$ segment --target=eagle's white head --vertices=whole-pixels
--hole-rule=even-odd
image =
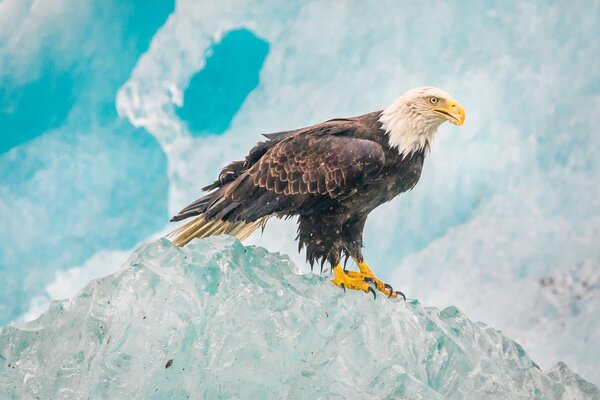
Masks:
[[[462,106],[451,96],[446,92],[436,87],[420,87],[409,91],[400,96],[395,102],[383,111],[379,120],[382,124],[382,128],[389,137],[389,145],[398,149],[399,153],[407,156],[419,150],[429,151],[430,145],[436,134],[438,127],[447,120],[456,125],[463,125],[465,118],[465,112]]]

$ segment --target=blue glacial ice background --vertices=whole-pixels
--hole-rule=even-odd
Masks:
[[[423,85],[440,86],[454,95],[468,110],[464,127],[443,126],[416,189],[373,212],[367,224],[365,256],[381,277],[422,303],[443,307],[453,303],[472,319],[486,322],[520,343],[545,370],[562,360],[585,378],[600,384],[600,170],[600,68],[600,2],[476,2],[445,1],[422,3],[404,1],[354,2],[169,1],[91,2],[71,0],[1,0],[0,9],[0,325],[36,318],[53,298],[70,298],[90,280],[116,270],[136,245],[172,230],[167,217],[198,197],[200,188],[214,177],[225,162],[239,158],[265,133],[302,126],[338,116],[351,116],[383,108],[406,89]],[[296,253],[294,221],[271,221],[263,235],[256,234],[248,241],[289,255],[303,268],[303,256]]]

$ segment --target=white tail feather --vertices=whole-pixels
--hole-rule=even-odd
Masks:
[[[201,215],[178,227],[178,228],[167,235],[173,244],[180,247],[185,245],[195,238],[202,238],[215,235],[227,234],[243,240],[249,236],[257,229],[265,226],[269,217],[268,215],[252,222],[213,220],[207,220]]]

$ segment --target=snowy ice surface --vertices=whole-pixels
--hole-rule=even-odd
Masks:
[[[46,57],[65,72],[73,62],[85,95],[76,97],[64,123],[0,156],[0,243],[0,267],[4,280],[0,287],[0,321],[8,322],[29,308],[26,317],[31,319],[53,298],[73,295],[89,278],[115,264],[98,262],[103,257],[117,259],[149,235],[173,229],[161,222],[199,195],[199,188],[214,177],[223,163],[240,157],[264,133],[302,126],[333,117],[355,115],[385,107],[404,90],[421,85],[438,85],[453,94],[468,110],[464,127],[442,127],[417,188],[372,213],[366,228],[366,258],[380,276],[425,304],[456,305],[470,317],[490,324],[521,343],[545,370],[563,359],[577,373],[600,384],[600,186],[596,184],[600,173],[600,71],[596,66],[600,47],[600,2],[438,1],[319,2],[205,1],[181,0],[172,8],[146,10],[149,23],[135,26],[128,15],[145,15],[120,8],[121,1],[97,11],[91,3],[72,0],[0,1],[0,79],[7,82],[35,81]],[[223,132],[194,132],[197,125],[189,100],[218,95],[243,101]],[[238,66],[238,75],[248,74],[248,93],[229,93],[221,87],[196,87],[210,59]],[[296,254],[294,222],[271,221],[263,237],[257,234],[249,242],[289,254],[297,265],[304,266],[302,256]],[[234,55],[264,47],[269,46],[264,62],[245,63]],[[229,33],[242,29],[251,32],[218,56]],[[107,112],[116,108],[123,121],[104,121]],[[75,62],[84,54],[90,57],[85,69]],[[78,154],[68,175],[70,154]],[[53,50],[51,56],[39,56],[47,47]]]
[[[474,399],[600,399],[600,390],[573,373],[563,363],[544,373],[520,346],[495,329],[470,320],[453,305],[442,310],[421,306],[416,300],[406,303],[355,291],[344,292],[314,274],[296,275],[289,258],[252,246],[246,247],[230,236],[198,240],[182,250],[163,238],[140,247],[116,273],[91,282],[73,300],[55,301],[42,317],[19,327],[7,327],[0,331],[0,398],[38,398],[69,399],[88,398],[175,399],[198,398],[216,399],[347,398]]]

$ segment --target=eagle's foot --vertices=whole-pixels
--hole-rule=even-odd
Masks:
[[[355,259],[355,261],[358,267],[360,272],[355,272],[351,271],[346,273],[352,276],[360,276],[368,283],[375,287],[375,289],[385,294],[389,298],[393,298],[402,297],[405,301],[406,299],[405,295],[399,291],[394,291],[393,287],[388,284],[383,282],[376,277],[374,273],[367,264],[363,261],[359,261]]]
[[[349,272],[345,272],[342,266],[338,264],[337,266],[333,268],[334,277],[331,281],[332,283],[345,290],[347,289],[360,290],[366,292],[371,292],[374,298],[376,298],[375,289],[366,281],[365,281],[363,276],[352,275],[351,276]]]
[[[340,264],[333,268],[334,278],[331,282],[344,289],[344,290],[348,289],[361,290],[365,292],[371,292],[376,299],[376,291],[380,291],[389,298],[396,298],[400,296],[406,300],[406,299],[403,293],[398,291],[394,291],[391,285],[383,282],[377,278],[365,262],[357,262],[360,272],[350,271],[345,271]]]

